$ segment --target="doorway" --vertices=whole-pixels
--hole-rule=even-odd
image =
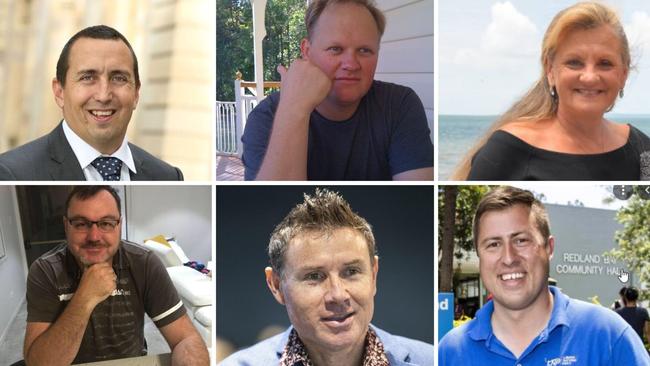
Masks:
[[[25,253],[28,267],[38,258],[65,240],[65,235],[63,221],[65,201],[73,186],[16,186],[16,191],[24,243]]]

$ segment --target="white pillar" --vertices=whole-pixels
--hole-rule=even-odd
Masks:
[[[241,159],[243,152],[243,148],[241,140],[243,133],[247,117],[246,113],[245,102],[242,96],[241,80],[239,77],[234,81],[235,95],[235,102],[236,124],[235,128],[236,132],[237,156]]]
[[[263,51],[262,41],[266,35],[265,24],[265,12],[267,0],[251,0],[253,16],[254,54],[254,65],[256,88],[256,97],[258,102],[264,99],[264,92]]]

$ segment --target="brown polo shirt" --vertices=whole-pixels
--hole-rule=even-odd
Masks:
[[[91,315],[78,353],[73,363],[80,363],[140,356],[145,355],[147,350],[144,335],[144,313],[146,312],[159,328],[169,324],[185,314],[185,309],[164,266],[153,252],[134,243],[122,241],[116,254],[113,258],[113,268],[117,276],[117,289],[105,300],[97,305]],[[27,321],[54,323],[64,310],[78,287],[82,272],[68,248],[66,242],[35,260],[30,267],[27,283]]]

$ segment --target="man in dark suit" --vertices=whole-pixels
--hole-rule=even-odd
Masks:
[[[52,87],[57,105],[62,109],[64,119],[51,133],[10,151],[0,155],[0,180],[89,180],[94,181],[111,180],[183,180],[182,172],[127,141],[126,133],[129,122],[138,102],[140,85],[137,58],[127,39],[115,29],[102,25],[85,28],[74,35],[64,47],[57,63],[56,77],[52,80]]]

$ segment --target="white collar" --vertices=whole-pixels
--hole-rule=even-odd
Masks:
[[[65,136],[73,151],[82,169],[86,169],[97,157],[104,156],[116,157],[122,161],[133,173],[137,173],[131,151],[129,147],[128,142],[125,136],[120,147],[112,154],[106,155],[101,153],[82,139],[72,130],[64,119],[62,123]]]

